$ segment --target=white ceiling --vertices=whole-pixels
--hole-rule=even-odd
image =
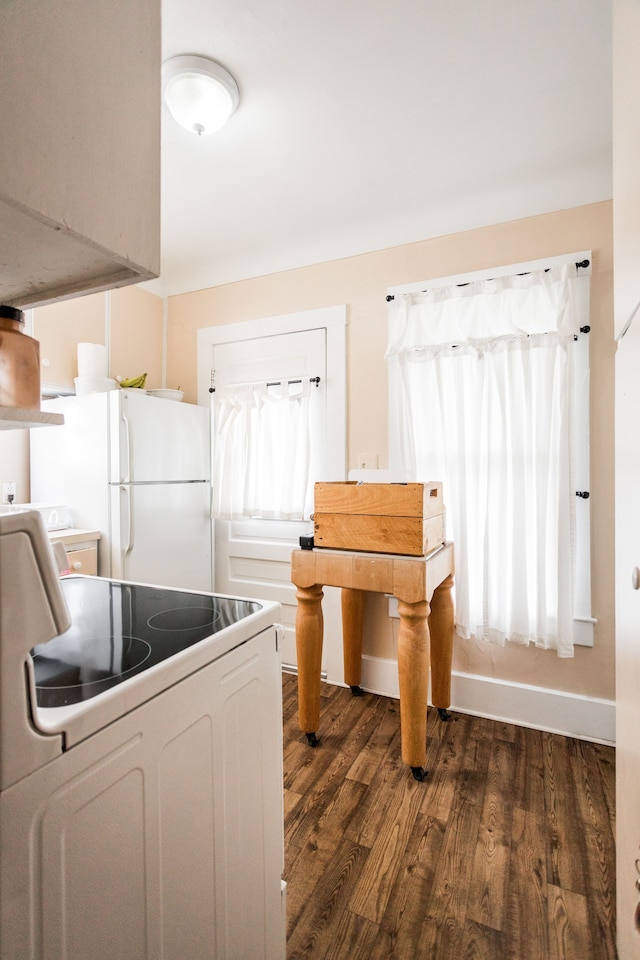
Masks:
[[[605,0],[334,0],[163,0],[163,59],[182,53],[213,57],[233,74],[242,94],[238,109],[222,132],[200,139],[179,127],[163,107],[162,158],[162,275],[150,288],[169,295],[611,198],[611,2]]]

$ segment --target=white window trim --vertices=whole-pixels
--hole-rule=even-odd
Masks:
[[[593,627],[596,622],[591,613],[591,577],[590,500],[576,497],[576,584],[574,645],[593,647]],[[575,454],[576,490],[590,491],[589,404],[589,334],[579,334],[575,344],[576,355],[574,384],[575,412],[574,434],[576,439]],[[387,288],[387,297],[535,271],[568,263],[579,263],[588,259],[589,267],[577,269],[578,277],[591,277],[592,251],[581,251],[549,258],[509,265]],[[397,405],[398,390],[396,370],[389,367],[389,464],[391,469],[401,462],[397,442],[400,434],[397,428],[399,413]],[[590,283],[577,285],[581,315],[584,319],[581,325],[589,324],[590,308]],[[397,616],[397,609],[390,607],[390,616]]]

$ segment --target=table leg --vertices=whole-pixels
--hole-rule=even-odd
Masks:
[[[426,600],[410,604],[399,599],[398,606],[400,621],[398,636],[398,661],[400,704],[402,760],[410,766],[415,778],[421,781],[425,776],[428,684],[429,674],[429,649],[430,643],[428,622],[429,604]]]
[[[443,719],[448,719],[447,709],[451,701],[451,677],[454,624],[454,608],[452,596],[453,576],[449,575],[435,590],[431,602],[431,610],[429,618],[429,627],[431,643],[431,675],[432,701]]]
[[[323,616],[321,603],[323,595],[323,586],[317,584],[309,587],[297,587],[296,594],[298,603],[296,617],[296,640],[298,675],[298,702],[299,728],[306,733],[311,746],[317,742],[315,735],[319,727],[320,711],[321,670],[323,637]]]
[[[359,695],[363,692],[360,687],[362,652],[365,591],[343,587],[341,593],[343,645],[344,680],[351,688],[354,695]]]

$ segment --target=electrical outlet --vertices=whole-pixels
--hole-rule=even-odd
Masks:
[[[358,469],[366,469],[373,470],[378,469],[378,454],[361,454],[358,458]]]
[[[7,503],[11,503],[15,501],[16,493],[16,485],[15,481],[10,481],[8,482],[3,482],[2,487],[2,502],[6,504]]]

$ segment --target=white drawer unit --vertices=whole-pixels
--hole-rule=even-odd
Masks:
[[[97,548],[96,544],[79,549],[67,550],[67,556],[71,572],[94,576],[97,576]]]
[[[101,535],[99,531],[86,530],[69,528],[65,530],[49,531],[48,536],[51,543],[60,542],[64,545],[69,563],[69,570],[73,573],[85,575],[96,576],[98,572],[98,560],[97,545]]]

